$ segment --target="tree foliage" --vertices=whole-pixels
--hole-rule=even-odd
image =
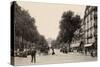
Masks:
[[[59,43],[59,44],[63,42],[66,43],[66,41],[69,45],[70,44],[74,35],[74,32],[78,29],[80,28],[81,19],[79,15],[74,15],[74,12],[70,11],[66,11],[68,12],[64,12],[61,18],[61,21],[59,22],[60,24],[60,30],[59,34],[57,38],[57,40]]]
[[[23,9],[15,2],[13,3],[14,5],[14,36],[18,38],[17,39],[19,38],[19,40],[21,36],[22,38],[22,44],[21,42],[20,46],[18,42],[16,42],[17,40],[16,39],[14,40],[15,42],[16,47],[15,48],[19,46],[20,47],[21,44],[21,48],[25,49],[24,48],[24,45],[23,40],[26,40],[28,42],[37,44],[34,46],[38,48],[36,49],[39,49],[43,47],[48,47],[48,44],[45,38],[43,37],[45,36],[41,36],[38,31],[35,24],[35,18],[30,16],[30,14],[28,13],[29,12]],[[27,44],[27,46],[31,46],[29,45]]]

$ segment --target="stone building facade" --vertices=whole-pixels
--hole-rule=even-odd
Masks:
[[[86,6],[85,12],[83,20],[82,29],[83,29],[83,33],[84,33],[82,37],[83,37],[84,43],[86,44],[95,43],[93,42],[97,41],[97,7],[95,6]]]

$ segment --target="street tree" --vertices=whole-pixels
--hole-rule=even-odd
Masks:
[[[60,24],[60,30],[59,34],[57,38],[57,41],[59,41],[59,43],[65,42],[63,43],[68,43],[69,46],[71,42],[73,37],[74,37],[74,32],[78,29],[80,28],[81,19],[79,15],[75,15],[74,12],[70,11],[66,11],[68,12],[64,12],[61,18],[61,21],[59,22]]]
[[[13,45],[17,46],[13,48],[17,48],[16,47],[23,50],[25,46],[27,46],[31,48],[31,45],[28,45],[34,43],[36,44],[33,46],[37,47],[37,45],[39,50],[40,48],[39,47],[40,45],[42,49],[42,47],[47,48],[48,46],[48,44],[45,38],[45,37],[40,35],[35,24],[35,18],[30,16],[31,15],[27,12],[29,11],[27,11],[18,5],[17,2],[14,1],[12,7],[13,5],[14,11],[14,33],[15,41],[14,39],[15,43],[14,41],[15,44]],[[15,39],[20,39],[21,37],[21,41],[19,41],[20,42],[21,42],[19,45],[18,41],[18,40]],[[30,44],[25,45],[24,42],[25,41],[28,43]]]

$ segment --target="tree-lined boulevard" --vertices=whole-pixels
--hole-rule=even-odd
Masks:
[[[91,43],[89,47],[85,47],[85,42],[83,40],[82,35],[80,35],[80,34],[83,30],[81,29],[82,19],[82,18],[73,11],[69,10],[70,11],[65,11],[62,13],[61,20],[59,18],[59,30],[57,38],[55,39],[50,38],[46,39],[45,35],[41,35],[41,34],[38,30],[36,24],[37,23],[35,17],[31,17],[30,13],[17,4],[17,2],[15,1],[13,2],[12,3],[11,8],[14,12],[13,17],[14,15],[14,44],[12,44],[10,45],[15,47],[11,47],[11,57],[13,58],[15,58],[11,60],[15,62],[13,63],[16,65],[22,65],[39,64],[43,64],[60,63],[79,62],[92,61],[96,61],[97,59],[97,40],[96,40],[92,43],[92,47],[91,45]],[[73,39],[79,41],[78,43],[74,44],[73,43]],[[79,34],[75,34],[75,31],[76,33],[78,29],[79,33]],[[49,26],[45,26],[46,29]],[[50,33],[49,31],[48,33]]]

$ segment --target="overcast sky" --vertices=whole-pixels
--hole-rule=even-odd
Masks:
[[[70,10],[75,12],[75,14],[77,14],[81,16],[81,19],[84,15],[85,6],[79,5],[74,5],[60,4],[54,4],[44,3],[40,3],[26,2],[20,1],[18,2],[17,2],[20,6],[26,10],[28,10],[29,14],[33,17],[34,17],[36,21],[36,25],[38,30],[40,34],[44,35],[47,40],[49,38],[56,39],[57,35],[58,37],[59,27],[59,22],[61,19],[61,17],[64,11],[66,11]]]

